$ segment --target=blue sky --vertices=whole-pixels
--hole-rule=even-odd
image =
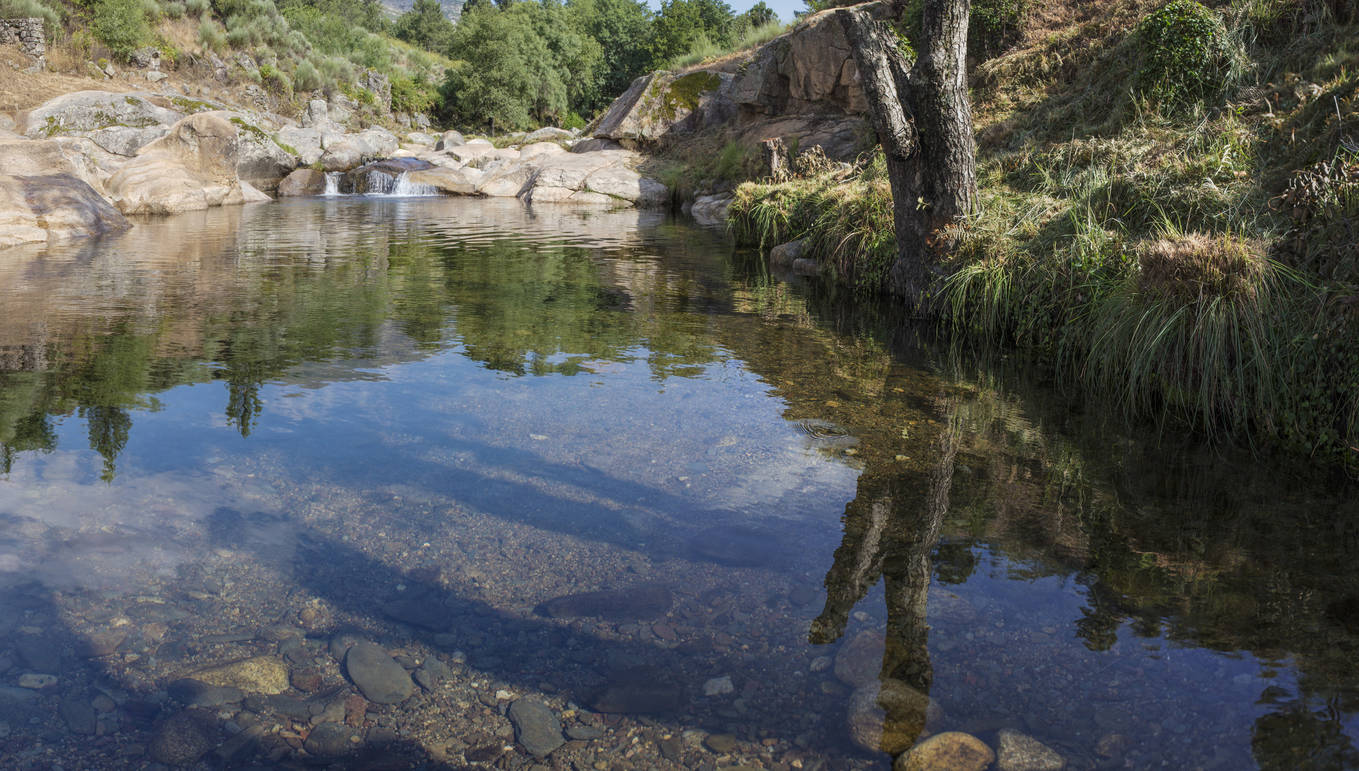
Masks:
[[[783,22],[787,23],[793,20],[795,12],[805,10],[807,5],[801,0],[765,0],[766,4],[773,8]],[[745,12],[759,0],[726,0],[736,13]],[[659,8],[660,0],[648,0],[649,6],[654,9]]]

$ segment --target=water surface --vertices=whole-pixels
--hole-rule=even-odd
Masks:
[[[1056,751],[1070,768],[1358,768],[1359,573],[1353,489],[1344,482],[1201,446],[1186,437],[1132,431],[1019,373],[953,365],[886,309],[769,276],[716,233],[654,215],[449,199],[330,199],[217,210],[144,222],[118,238],[0,252],[0,765],[21,768],[122,768],[201,756],[200,766],[532,767],[504,712],[520,697],[546,702],[572,738],[544,762],[566,768],[888,768],[892,753],[931,733],[966,730],[996,748],[1001,731],[1018,731]],[[344,632],[380,644],[429,683],[398,705],[365,702],[342,666]],[[281,663],[285,683],[253,681],[206,704],[175,683],[219,664],[262,656]],[[887,693],[912,695],[883,718],[877,700]]]

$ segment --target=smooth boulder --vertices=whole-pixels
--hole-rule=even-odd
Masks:
[[[893,766],[894,771],[983,771],[995,760],[995,754],[984,742],[969,734],[954,731],[934,735],[914,747],[908,752],[898,757]]]
[[[71,174],[55,174],[15,176],[0,175],[0,247],[67,238],[91,236],[120,231],[130,227],[126,219],[85,182]]]
[[[345,655],[345,668],[349,677],[368,700],[378,704],[396,704],[408,698],[415,688],[409,673],[381,647],[371,642],[362,642],[351,646]]]
[[[125,214],[164,214],[203,209],[228,203],[245,201],[236,170],[240,132],[222,113],[206,112],[193,115],[175,124],[167,135],[143,148],[136,157],[112,176],[107,183],[109,194],[115,206]]]
[[[325,172],[309,168],[300,168],[293,171],[278,184],[277,193],[279,197],[304,196],[320,195],[324,193],[326,188],[326,176]]]
[[[543,758],[550,754],[565,743],[560,722],[555,713],[543,703],[532,699],[521,698],[511,704],[507,714],[514,728],[516,741],[528,752],[538,758]]]

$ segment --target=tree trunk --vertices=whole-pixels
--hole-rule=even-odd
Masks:
[[[942,274],[941,261],[953,244],[949,229],[974,211],[976,199],[975,147],[965,68],[967,29],[971,0],[923,0],[922,52],[912,67],[897,46],[897,38],[890,28],[874,15],[886,10],[899,17],[902,7],[868,4],[836,10],[851,47],[876,131],[884,149],[893,196],[897,246],[897,256],[888,276],[888,290],[918,307],[928,303],[927,288]]]

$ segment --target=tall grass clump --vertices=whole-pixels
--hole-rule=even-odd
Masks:
[[[683,69],[734,53],[758,47],[777,37],[788,29],[787,25],[775,20],[746,30],[729,45],[720,45],[711,41],[706,35],[700,34],[691,44],[688,51],[671,59],[668,65],[668,69]]]
[[[1281,360],[1282,293],[1294,274],[1262,257],[1249,243],[1234,237],[1193,234],[1141,243],[1136,250],[1137,269],[1120,280],[1092,291],[1083,326],[1081,379],[1096,393],[1104,394],[1133,415],[1177,411],[1179,420],[1199,423],[1206,431],[1243,429],[1254,423],[1268,433],[1277,430],[1284,378],[1275,368]]]

